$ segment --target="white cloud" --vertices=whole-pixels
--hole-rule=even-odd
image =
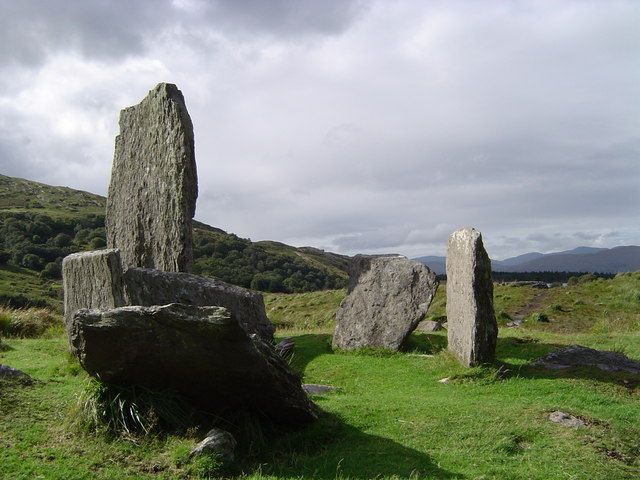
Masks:
[[[16,78],[0,92],[0,164],[3,173],[105,193],[119,109],[139,101],[156,82],[175,82],[183,91],[195,128],[200,191],[197,213],[199,219],[244,236],[317,246],[349,253],[395,251],[411,255],[443,253],[448,232],[465,224],[481,228],[491,254],[500,257],[534,248],[547,251],[584,244],[639,243],[640,132],[635,104],[640,92],[638,4],[633,2],[383,2],[371,4],[336,2],[220,2],[174,1],[163,6],[140,1],[131,17],[95,10],[87,2],[74,14],[73,41],[68,41],[67,24],[45,9],[37,18],[47,26],[40,40],[51,48],[31,52],[17,27],[4,32],[6,42],[20,48],[0,52],[7,57],[2,78]],[[24,11],[14,10],[11,25],[27,22]],[[116,39],[122,33],[136,32],[130,45]],[[121,22],[118,29],[108,23],[117,17]]]

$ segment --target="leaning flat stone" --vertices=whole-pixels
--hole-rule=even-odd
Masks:
[[[126,305],[119,250],[111,249],[71,254],[64,258],[62,265],[65,322],[68,323],[76,311],[82,308],[99,309],[109,309]]]
[[[446,263],[447,280],[446,284],[447,292],[446,312],[448,323],[448,348],[459,360],[463,365],[468,366],[492,362],[495,356],[498,329],[493,307],[493,285],[491,275],[491,262],[484,248],[480,232],[471,228],[456,230],[449,236]]]
[[[348,350],[369,347],[398,350],[409,334],[413,331],[428,309],[438,286],[435,274],[427,267],[421,263],[409,260],[405,257],[393,255],[383,256],[373,256],[357,255],[351,260],[348,294],[341,304],[336,316],[336,326],[333,338],[333,346],[339,349]]]
[[[429,333],[442,330],[444,328],[440,322],[428,320],[426,320],[419,323],[415,331]]]
[[[122,110],[120,114],[120,134],[116,137],[114,158],[108,194],[105,220],[108,248],[120,248],[124,268],[133,267],[155,268],[166,271],[190,271],[192,263],[192,219],[195,213],[197,193],[197,177],[194,150],[193,126],[181,92],[172,84],[161,83],[154,88],[140,104]]]
[[[227,308],[245,331],[249,334],[258,333],[265,341],[272,342],[275,328],[268,318],[265,309],[262,295],[254,291],[233,285],[211,278],[207,278],[185,273],[163,272],[158,270],[137,268],[131,268],[124,273],[124,279],[129,304],[142,306],[163,305],[171,303],[181,303],[198,306],[221,306]]]
[[[227,413],[243,410],[257,412],[278,423],[289,425],[300,425],[308,423],[316,418],[315,408],[302,388],[299,377],[273,349],[257,335],[248,335],[230,313],[223,307],[199,307],[181,304],[146,307],[139,306],[123,307],[105,311],[93,310],[80,310],[74,314],[68,333],[72,351],[89,374],[104,382],[122,386],[144,386],[151,389],[172,391],[181,395],[203,410],[224,418]]]
[[[630,359],[624,355],[620,353],[609,351],[601,351],[578,345],[572,345],[550,353],[533,361],[531,366],[549,369],[563,369],[583,367],[593,367],[608,372],[624,372],[634,374],[640,374],[640,361]]]

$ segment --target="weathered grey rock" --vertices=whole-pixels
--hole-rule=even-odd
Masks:
[[[379,256],[356,255],[351,261],[348,294],[341,304],[336,316],[336,326],[333,338],[333,347],[345,350],[370,347],[398,350],[406,338],[415,328],[428,309],[438,286],[435,274],[429,268],[422,264],[397,255]]]
[[[266,315],[262,294],[211,278],[206,278],[186,273],[164,272],[158,270],[137,268],[130,268],[124,274],[124,279],[127,297],[130,305],[152,306],[173,303],[181,303],[198,306],[220,306],[228,309],[246,332],[250,334],[257,333],[266,341],[272,342],[275,328]]]
[[[276,422],[291,425],[303,425],[317,418],[315,408],[302,388],[299,376],[293,372],[273,348],[257,335],[248,335],[230,313],[222,307],[199,307],[181,304],[148,307],[122,307],[106,311],[92,310],[80,310],[73,315],[69,330],[70,344],[84,369],[91,375],[105,382],[123,386],[135,385],[178,393],[203,410],[224,418],[225,414],[241,409],[258,412]]]
[[[207,433],[206,437],[193,448],[190,453],[190,457],[199,456],[205,454],[211,454],[218,455],[226,462],[232,462],[234,459],[234,453],[237,443],[232,434],[224,430],[217,428],[213,428]]]
[[[448,325],[448,348],[466,367],[494,361],[498,330],[493,305],[493,285],[491,275],[491,262],[484,248],[480,232],[472,228],[464,228],[454,232],[449,236],[446,263],[447,280],[446,284],[447,294],[446,310]]]
[[[13,368],[9,366],[0,364],[0,380],[6,380],[4,379],[12,380],[16,380],[25,385],[30,385],[33,383],[33,379],[25,373],[17,369]]]
[[[289,358],[292,356],[295,346],[294,339],[289,337],[282,340],[275,345],[275,350],[281,357],[285,358]]]
[[[416,331],[429,333],[442,330],[444,328],[440,322],[428,320],[426,320],[419,323],[416,329]]]
[[[567,427],[576,428],[582,428],[587,426],[587,423],[583,420],[579,418],[561,411],[554,411],[549,414],[549,420],[553,422]]]
[[[68,323],[76,311],[82,308],[109,309],[126,305],[119,250],[111,249],[71,254],[64,258],[62,265],[65,322]]]
[[[313,384],[303,384],[302,386],[305,392],[311,395],[321,395],[327,393],[331,393],[337,390],[335,387],[329,385]]]
[[[120,134],[116,137],[114,158],[108,195],[105,221],[108,248],[120,248],[124,268],[133,266],[159,269],[166,271],[190,271],[192,263],[192,219],[195,213],[197,193],[197,179],[194,146],[193,126],[185,105],[182,93],[172,84],[161,83],[154,88],[140,104],[122,110],[120,114]]]
[[[572,345],[550,353],[537,359],[531,363],[532,366],[555,370],[560,369],[592,367],[608,372],[624,372],[634,374],[640,374],[640,361],[630,359],[621,353],[609,351],[601,351],[578,345]]]

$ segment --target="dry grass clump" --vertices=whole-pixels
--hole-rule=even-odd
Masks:
[[[25,338],[33,338],[42,336],[49,333],[55,333],[61,330],[63,324],[62,317],[51,310],[44,308],[36,308],[14,309],[4,307],[0,307],[0,334],[7,336]]]

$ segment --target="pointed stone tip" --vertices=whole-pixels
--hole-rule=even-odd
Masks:
[[[179,98],[184,103],[184,98],[182,93],[175,84],[163,82],[156,85],[153,89],[149,91],[149,96],[159,96],[167,98]]]

